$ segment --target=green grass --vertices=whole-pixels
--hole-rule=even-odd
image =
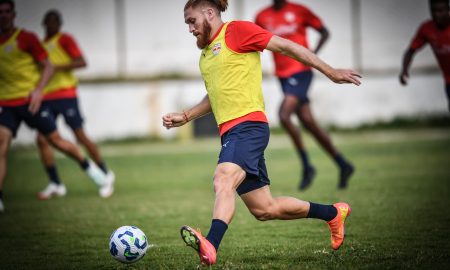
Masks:
[[[450,224],[450,129],[400,130],[358,132],[332,135],[335,143],[354,163],[357,170],[348,190],[336,191],[338,173],[334,164],[310,137],[306,138],[311,158],[319,172],[310,190],[300,193],[296,189],[300,172],[296,155],[286,135],[272,136],[266,155],[273,194],[294,196],[305,200],[328,203],[344,200],[352,205],[353,211],[346,228],[347,235],[343,247],[335,252],[330,247],[328,230],[325,223],[317,220],[279,221],[259,222],[252,217],[238,198],[236,215],[223,241],[215,269],[403,269],[445,269],[450,261],[449,228]],[[4,200],[8,211],[0,216],[0,269],[195,269],[198,263],[197,255],[184,245],[179,235],[180,226],[186,224],[208,231],[213,203],[212,177],[219,148],[219,140],[215,138],[189,142],[135,142],[104,144],[101,148],[110,167],[115,171],[117,178],[116,193],[106,201],[98,197],[96,188],[71,160],[58,156],[57,165],[69,191],[66,197],[43,201],[36,200],[36,192],[46,185],[46,178],[34,148],[15,148],[9,154],[9,170],[4,189]],[[129,266],[123,265],[110,258],[108,247],[109,236],[117,227],[134,224],[147,234],[152,247],[141,261]]]

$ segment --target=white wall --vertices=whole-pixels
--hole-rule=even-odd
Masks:
[[[89,68],[79,73],[82,78],[115,77],[120,69],[125,70],[125,74],[130,77],[178,73],[190,76],[198,74],[198,58],[199,52],[195,45],[195,41],[184,22],[183,13],[184,0],[151,1],[143,0],[124,0],[124,10],[116,10],[118,1],[54,0],[16,0],[18,15],[16,22],[19,26],[35,31],[42,37],[43,33],[40,22],[46,10],[57,7],[64,16],[64,30],[73,34],[79,42],[89,62]],[[401,61],[402,54],[421,22],[430,16],[426,0],[361,0],[362,60],[364,69],[398,69]],[[292,2],[303,3],[319,16],[330,30],[331,38],[320,53],[321,57],[331,64],[349,67],[354,64],[354,54],[352,41],[354,33],[352,25],[351,0],[312,0],[296,1]],[[270,0],[230,0],[229,8],[223,15],[224,20],[238,19],[253,20],[257,12],[273,1]],[[414,63],[414,68],[436,66],[436,63],[428,47],[424,53],[419,54]],[[270,53],[263,53],[263,68],[266,73],[271,73],[273,67]],[[117,12],[124,14],[124,36],[120,36],[117,17]],[[125,44],[124,50],[118,52],[118,39]],[[317,37],[313,31],[309,31],[313,45]],[[123,65],[118,61],[121,57],[125,59]]]

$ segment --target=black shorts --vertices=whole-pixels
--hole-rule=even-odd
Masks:
[[[308,91],[313,78],[313,73],[309,70],[305,71],[293,74],[293,75],[287,78],[278,78],[281,84],[282,90],[285,95],[291,95],[296,96],[301,103],[309,103]]]
[[[264,151],[268,144],[270,134],[268,124],[263,122],[244,122],[234,127],[221,136],[222,147],[218,163],[230,162],[239,165],[246,173],[246,177],[242,183],[237,187],[237,193],[241,195],[270,184],[264,158]]]
[[[83,124],[83,119],[80,112],[77,98],[67,98],[65,99],[60,99],[44,101],[43,104],[49,107],[50,111],[55,119],[60,115],[63,115],[65,121],[70,128],[74,130],[81,128]]]
[[[30,128],[37,129],[40,133],[44,135],[48,135],[56,130],[56,126],[55,119],[49,108],[42,103],[40,110],[36,114],[32,115],[28,109],[29,105],[28,105],[12,106],[4,106],[0,107],[0,125],[5,127],[12,131],[13,137],[17,136],[17,131],[19,127],[21,122],[24,121]]]

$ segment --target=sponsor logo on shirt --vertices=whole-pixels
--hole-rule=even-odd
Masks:
[[[212,53],[215,55],[218,55],[220,53],[221,49],[221,43],[218,43],[214,44],[214,45],[212,49]]]
[[[280,36],[284,36],[289,35],[296,33],[298,28],[297,24],[293,23],[295,24],[292,24],[280,25],[274,28],[275,27],[272,27],[268,28],[268,30],[276,35]]]
[[[295,14],[292,12],[286,12],[284,15],[285,20],[290,23],[294,22],[296,17],[295,18]]]

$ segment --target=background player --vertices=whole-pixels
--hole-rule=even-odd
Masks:
[[[432,19],[425,22],[421,25],[404,55],[402,65],[402,70],[399,77],[401,85],[407,85],[409,77],[409,69],[413,58],[417,51],[423,47],[427,43],[430,45],[437,59],[445,80],[446,88],[446,92],[448,103],[448,107],[450,112],[450,15],[449,0],[430,0],[429,2]]]
[[[62,21],[62,17],[58,10],[49,10],[45,15],[43,19],[43,25],[45,29],[45,34],[44,45],[49,55],[49,58],[54,68],[54,74],[45,88],[44,103],[50,110],[55,119],[61,114],[75,135],[77,141],[85,147],[91,158],[107,176],[109,182],[114,182],[114,175],[112,171],[108,170],[101,156],[97,147],[89,138],[86,134],[83,128],[83,120],[79,109],[77,95],[77,80],[72,71],[77,69],[86,67],[86,62],[77,44],[71,35],[60,32]],[[57,172],[54,159],[53,151],[45,136],[39,133],[37,139],[40,155],[50,181],[46,188],[37,194],[40,199],[50,199],[53,195],[62,196],[66,195],[66,187],[61,181]],[[99,194],[103,197],[110,194]]]
[[[295,146],[303,166],[303,171],[301,180],[299,186],[300,190],[306,189],[312,182],[315,176],[316,172],[310,161],[298,127],[290,120],[293,114],[297,116],[299,120],[321,145],[334,159],[340,170],[340,174],[338,188],[346,188],[348,181],[354,170],[354,168],[333,145],[329,137],[318,125],[315,120],[310,107],[310,100],[308,96],[308,92],[313,76],[312,71],[310,67],[287,56],[279,53],[274,52],[273,55],[275,63],[276,75],[279,79],[284,94],[284,98],[279,109],[279,115],[280,121],[283,127],[288,133]],[[255,23],[278,36],[288,39],[305,47],[308,48],[307,28],[311,27],[320,34],[320,38],[313,52],[317,54],[329,37],[329,32],[320,19],[310,10],[306,7],[302,5],[291,3],[285,0],[274,0],[272,5],[259,12],[256,17]]]
[[[170,113],[163,116],[163,124],[167,129],[184,125],[191,120],[213,112],[221,135],[222,147],[214,176],[215,202],[211,227],[206,238],[189,226],[182,226],[181,233],[183,240],[197,251],[203,264],[211,265],[215,263],[218,247],[235,213],[235,193],[237,192],[249,210],[260,221],[276,219],[289,220],[309,217],[325,220],[330,228],[333,249],[337,249],[342,245],[344,238],[344,223],[351,210],[348,204],[322,205],[303,201],[290,197],[272,197],[269,186],[270,182],[265,165],[264,151],[267,146],[270,132],[265,114],[261,85],[262,75],[259,51],[266,49],[287,55],[308,65],[315,67],[336,83],[352,83],[359,85],[358,74],[350,70],[337,70],[326,64],[305,48],[289,40],[278,37],[250,22],[236,21],[224,23],[221,18],[221,12],[227,10],[228,0],[188,0],[184,9],[184,17],[190,32],[197,38],[197,46],[202,49],[200,60],[200,69],[208,93],[199,104],[181,113]]]
[[[70,157],[79,162],[80,165],[100,188],[100,192],[106,194],[112,192],[112,183],[107,182],[106,176],[100,169],[83,157],[76,145],[62,138],[56,129],[55,120],[50,111],[45,105],[41,106],[44,87],[53,73],[53,68],[47,57],[47,54],[35,34],[15,27],[14,20],[16,15],[14,2],[10,0],[0,0],[0,120],[0,213],[4,211],[3,196],[2,190],[7,168],[7,153],[12,139],[16,134],[21,122],[25,121],[30,127],[36,129],[45,136],[52,145]]]

